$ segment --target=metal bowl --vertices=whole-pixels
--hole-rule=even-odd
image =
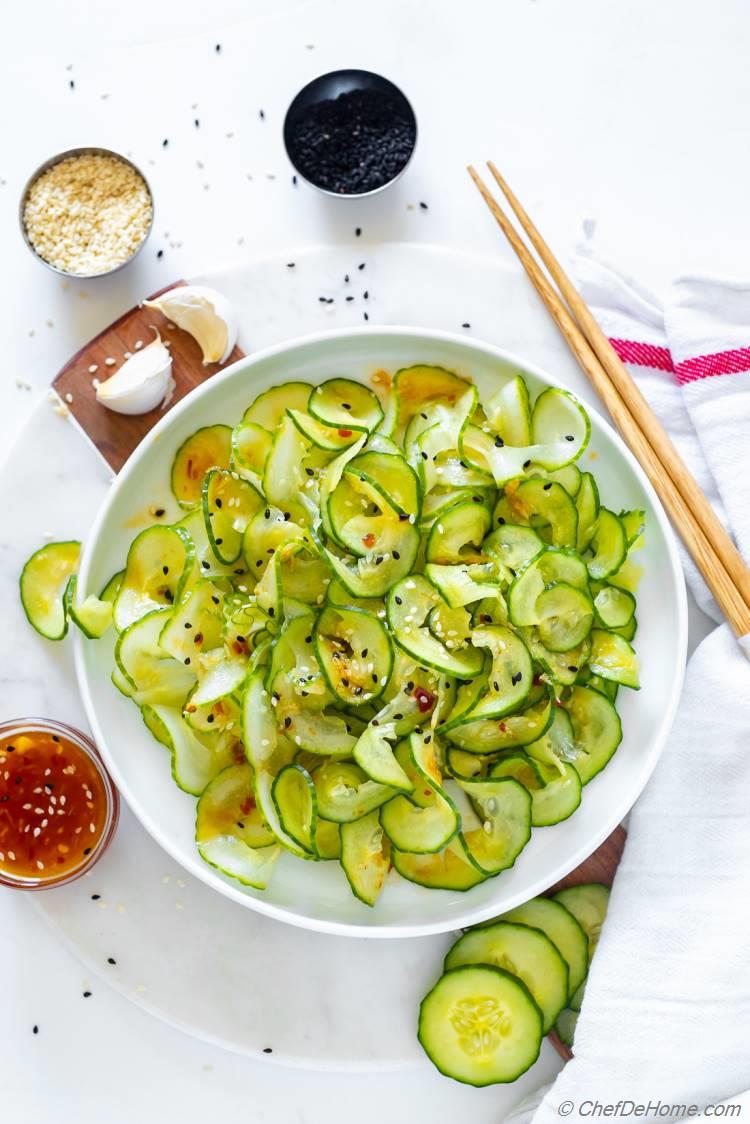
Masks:
[[[22,192],[19,207],[19,222],[22,236],[24,241],[35,258],[51,271],[65,277],[86,280],[110,276],[130,264],[140,252],[151,234],[154,220],[154,201],[153,192],[146,176],[136,164],[125,156],[113,150],[96,146],[83,146],[64,151],[48,159],[37,168],[28,179]],[[64,160],[83,155],[102,155],[118,160],[135,171],[145,184],[151,204],[151,221],[140,243],[125,261],[103,272],[91,273],[79,273],[61,269],[50,263],[39,254],[29,238],[24,219],[24,212],[30,190],[39,177],[51,168]]]
[[[411,162],[417,143],[417,119],[411,104],[401,89],[388,79],[376,73],[357,69],[341,69],[318,76],[301,89],[288,107],[283,126],[283,138],[287,154],[298,175],[321,193],[337,198],[361,199],[380,193],[399,179]],[[390,179],[376,188],[361,192],[336,192],[312,180],[297,164],[294,158],[291,137],[291,130],[303,114],[312,106],[358,90],[372,90],[388,94],[397,104],[414,129],[414,141],[409,155],[401,169]]]

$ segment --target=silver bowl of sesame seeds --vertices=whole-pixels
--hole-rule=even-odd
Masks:
[[[24,240],[35,257],[51,270],[63,276],[88,279],[109,275],[121,269],[136,257],[146,242],[153,226],[154,207],[151,189],[143,172],[128,158],[112,150],[89,146],[66,150],[47,160],[34,171],[23,190],[19,207],[19,222]]]

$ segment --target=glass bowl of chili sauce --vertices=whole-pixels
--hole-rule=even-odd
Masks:
[[[0,884],[17,889],[38,890],[68,884],[93,866],[107,849],[115,830],[119,814],[119,796],[91,740],[73,727],[53,720],[30,718],[0,723]]]

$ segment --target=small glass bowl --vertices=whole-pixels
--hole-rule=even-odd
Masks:
[[[131,160],[120,153],[106,148],[94,146],[84,146],[70,149],[59,153],[46,160],[31,175],[24,186],[19,203],[19,222],[23,240],[35,258],[51,271],[67,278],[81,280],[91,280],[110,276],[131,263],[140,253],[150,236],[154,221],[154,201],[153,192],[147,178],[141,169]],[[126,259],[110,269],[91,274],[75,272],[59,268],[40,255],[30,240],[26,227],[24,216],[27,199],[32,187],[41,176],[51,168],[65,160],[83,155],[96,155],[105,156],[117,160],[133,169],[145,184],[151,204],[151,220],[142,240]]]
[[[120,803],[118,792],[108,774],[93,742],[80,731],[60,721],[40,718],[28,718],[0,722],[0,739],[10,735],[17,736],[41,731],[62,736],[74,744],[90,759],[101,779],[107,801],[104,825],[101,835],[84,862],[74,869],[57,876],[53,874],[44,878],[16,878],[6,870],[0,869],[0,886],[23,890],[44,890],[65,885],[79,878],[96,864],[109,847],[118,823]]]

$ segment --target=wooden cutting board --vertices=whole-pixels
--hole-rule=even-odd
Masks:
[[[59,372],[52,385],[95,447],[115,472],[119,470],[142,439],[163,415],[164,411],[157,408],[147,414],[131,417],[112,413],[97,403],[92,382],[94,378],[104,381],[123,364],[126,352],[134,352],[139,339],[145,345],[154,338],[154,329],[158,330],[163,340],[169,343],[173,361],[172,373],[176,384],[170,407],[222,368],[218,363],[203,367],[200,348],[191,336],[173,325],[157,310],[139,306],[128,311],[81,349]],[[624,846],[626,835],[623,827],[618,827],[585,861],[552,888],[550,892],[568,886],[589,882],[612,883]],[[558,1052],[567,1060],[573,1053],[552,1033],[548,1036]],[[224,367],[243,357],[245,353],[236,346]],[[185,283],[180,280],[155,293],[149,300]],[[115,365],[106,365],[106,358],[115,359]]]
[[[201,350],[193,337],[172,325],[158,310],[139,306],[128,311],[81,349],[59,372],[52,385],[96,448],[115,472],[119,470],[142,439],[163,415],[164,411],[158,408],[142,415],[129,416],[113,413],[97,403],[92,379],[104,381],[117,371],[124,361],[126,352],[135,352],[138,340],[145,346],[155,338],[155,328],[170,348],[175,389],[169,406],[179,401],[194,388],[226,366],[243,357],[245,353],[238,347],[234,348],[226,363],[203,366]],[[154,299],[171,289],[187,284],[183,281],[177,281],[147,299]],[[107,358],[116,360],[114,365],[106,365]]]

